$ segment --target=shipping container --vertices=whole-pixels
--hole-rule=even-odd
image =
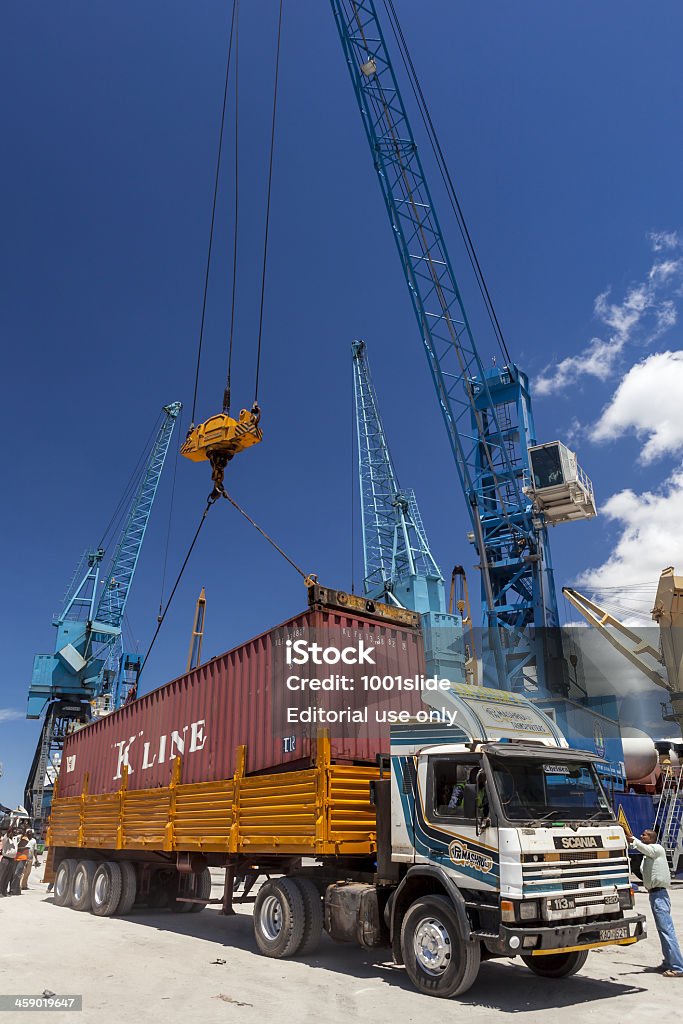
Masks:
[[[89,794],[118,792],[126,764],[128,791],[167,786],[175,757],[181,755],[183,785],[233,778],[238,746],[247,745],[247,774],[307,768],[316,762],[316,738],[322,725],[329,733],[333,763],[375,763],[377,754],[389,750],[389,724],[377,724],[378,714],[391,708],[413,713],[424,708],[419,690],[364,691],[360,676],[368,674],[376,680],[418,679],[425,674],[424,650],[418,615],[317,586],[309,591],[309,609],[72,734],[65,742],[59,779],[60,798],[81,795],[86,781]],[[287,665],[286,654],[297,641],[305,647],[316,642],[323,649],[371,652],[363,665],[323,664]],[[328,711],[335,709],[360,711],[368,705],[368,722],[292,721],[287,709]],[[355,690],[292,691],[285,682],[290,678],[354,678]]]

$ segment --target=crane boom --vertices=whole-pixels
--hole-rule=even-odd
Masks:
[[[365,341],[355,341],[352,345],[359,470],[364,563],[364,592],[370,596],[390,601],[398,584],[418,575],[441,583],[443,592],[443,577],[430,550],[414,493],[400,488],[387,440],[370,371]],[[427,609],[415,608],[419,612]]]
[[[447,611],[444,578],[431,552],[414,492],[400,487],[388,444],[370,371],[366,346],[362,340],[352,344],[364,561],[364,591],[367,596],[411,609],[421,615],[428,675],[463,682],[466,674],[462,616]]]
[[[548,666],[559,659],[547,650],[549,634],[557,631],[559,621],[548,541],[543,519],[522,491],[528,467],[527,448],[535,442],[526,377],[513,364],[487,372],[478,352],[378,16],[374,0],[330,0],[409,291],[469,513],[482,576],[482,604],[499,687],[522,689],[531,679],[541,691],[556,688]]]
[[[181,402],[176,402],[163,407],[164,417],[151,450],[150,456],[129,510],[125,526],[121,534],[95,614],[94,631],[100,624],[116,628],[120,627],[150,515],[163,467],[168,451],[176,419],[181,411]]]
[[[58,770],[65,736],[78,724],[83,724],[99,713],[111,712],[135,692],[142,656],[123,652],[122,640],[123,615],[176,420],[181,408],[181,403],[171,403],[163,408],[163,419],[142,468],[101,594],[100,589],[100,570],[106,553],[101,546],[86,552],[72,579],[60,613],[54,621],[57,631],[53,654],[35,655],[27,707],[27,719],[44,719],[25,789],[25,803],[34,817],[40,819],[49,807],[48,797]]]

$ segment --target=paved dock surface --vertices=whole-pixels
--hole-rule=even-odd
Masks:
[[[104,919],[55,906],[36,870],[29,890],[20,897],[0,899],[0,994],[82,994],[83,1012],[49,1014],[79,1024],[120,1024],[125,1020],[152,1024],[215,1024],[278,1022],[282,1024],[399,1024],[423,1024],[430,1015],[442,1022],[501,1022],[507,1013],[521,1020],[574,1024],[580,1022],[657,1024],[682,1020],[683,979],[666,979],[650,970],[662,961],[645,893],[637,893],[637,910],[647,913],[650,938],[629,947],[608,947],[591,952],[582,973],[570,979],[553,981],[537,978],[518,960],[500,960],[484,963],[474,987],[462,997],[453,1001],[431,1000],[415,992],[403,970],[389,963],[385,949],[376,954],[334,943],[325,935],[318,951],[304,961],[276,961],[256,953],[249,908],[228,919],[211,907],[198,914],[175,915],[167,911],[134,910],[129,917]],[[683,889],[673,891],[674,918],[683,941]],[[0,1024],[27,1019],[26,1012],[0,1013]],[[220,895],[220,874],[216,872],[214,896]]]

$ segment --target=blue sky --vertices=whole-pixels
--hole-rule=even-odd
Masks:
[[[19,800],[39,725],[22,719],[33,654],[53,649],[51,620],[82,550],[98,539],[162,404],[191,398],[229,15],[227,3],[125,2],[108,7],[74,0],[68,5],[12,5],[3,14],[2,106],[2,331],[4,342],[3,679],[0,703],[0,803]],[[511,351],[537,385],[535,412],[540,439],[572,438],[604,512],[594,523],[559,528],[552,537],[558,585],[579,579],[592,587],[653,579],[665,564],[683,564],[680,522],[683,505],[680,318],[682,270],[680,5],[668,0],[652,5],[611,0],[598,4],[403,2],[397,4]],[[447,572],[455,561],[473,566],[463,503],[332,17],[326,2],[286,4],[261,394],[265,441],[228,470],[233,493],[305,568],[341,588],[351,585],[351,340],[365,337],[396,463],[404,485],[415,487],[437,559]],[[207,586],[206,655],[216,654],[302,609],[306,597],[300,580],[230,508],[214,509],[145,673],[148,689],[183,671],[196,592]],[[251,403],[277,0],[242,3],[240,103],[242,197],[234,396],[237,403]],[[231,266],[232,149],[226,145],[200,390],[200,417],[218,410],[223,389]],[[170,487],[170,473],[162,484],[128,609],[136,639],[145,650],[157,621]],[[182,558],[207,493],[208,472],[180,460],[171,539],[170,574]],[[462,286],[485,359],[495,351],[465,272]],[[453,224],[443,215],[456,267],[463,264]]]

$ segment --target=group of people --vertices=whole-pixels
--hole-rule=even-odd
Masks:
[[[28,880],[33,866],[38,863],[36,851],[37,842],[32,829],[19,826],[11,826],[4,833],[0,846],[1,857],[0,862],[0,898],[17,895],[28,888]]]

